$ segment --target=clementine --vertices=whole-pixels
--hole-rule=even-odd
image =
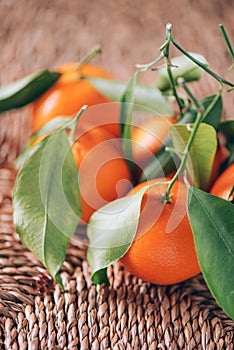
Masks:
[[[214,195],[230,201],[233,201],[234,199],[234,194],[232,193],[231,197],[230,195],[231,191],[234,185],[234,163],[230,165],[229,166],[217,179],[212,187],[210,191],[210,193]]]
[[[149,188],[143,196],[138,227],[135,239],[127,252],[120,260],[120,261],[129,272],[148,282],[165,285],[177,283],[185,280],[197,275],[200,271],[196,254],[193,235],[188,218],[186,207],[187,188],[182,181],[176,181],[172,189],[171,196],[171,202],[164,204],[161,199],[165,193],[167,186],[166,184],[159,184]],[[169,178],[153,179],[146,183],[141,183],[131,190],[129,194],[137,193],[141,188],[147,184],[152,184],[169,180]]]
[[[71,116],[77,113],[83,105],[93,106],[94,105],[110,102],[108,98],[99,93],[88,80],[80,78],[83,77],[97,77],[107,79],[111,79],[112,75],[103,69],[95,65],[88,63],[83,64],[79,68],[78,63],[72,62],[62,66],[57,70],[62,73],[62,74],[58,81],[44,94],[35,101],[32,105],[32,114],[31,127],[33,134],[40,129],[50,120],[58,116]],[[116,125],[114,130],[116,133]]]
[[[207,186],[207,190],[209,190],[214,183],[218,176],[220,171],[221,166],[223,165],[229,154],[229,153],[226,147],[222,145],[218,145],[217,150],[215,154],[214,160],[212,166],[212,170],[210,178]]]
[[[79,170],[80,188],[82,211],[82,216],[81,220],[84,222],[88,222],[92,213],[107,203],[126,194],[126,192],[131,188],[131,175],[127,164],[122,155],[120,140],[116,138],[114,139],[112,135],[101,127],[96,126],[89,129],[78,128],[78,137],[72,146],[72,150],[76,164]]]
[[[134,129],[132,133],[132,149],[133,159],[140,167],[144,167],[158,150],[159,150],[168,135],[169,127],[177,121],[177,118],[173,117],[156,116],[143,122],[143,123],[136,127]]]

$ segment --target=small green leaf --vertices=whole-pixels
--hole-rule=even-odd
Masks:
[[[195,188],[190,188],[188,200],[188,213],[195,240],[195,244],[199,262],[203,275],[211,292],[220,306],[221,306],[228,316],[234,319],[234,244],[234,206],[227,201],[204,192]]]
[[[81,208],[78,178],[78,171],[74,161],[66,132],[62,128],[48,136],[41,142],[33,148],[32,153],[25,162],[16,180],[13,197],[14,223],[17,231],[23,244],[35,254],[41,261],[47,269],[50,274],[59,281],[58,271],[65,258],[66,249],[71,237],[74,232],[81,215]]]
[[[92,281],[95,283],[107,283],[108,281],[106,275],[106,268],[125,254],[131,245],[136,233],[140,214],[140,210],[142,198],[149,185],[142,188],[140,191],[133,195],[121,198],[109,203],[97,211],[91,216],[87,229],[87,234],[90,242],[87,256],[92,272]]]
[[[223,109],[222,96],[220,95],[217,99],[217,95],[213,95],[205,98],[200,101],[203,106],[204,106],[205,110],[207,109],[212,102],[213,101],[216,99],[216,101],[214,105],[203,120],[203,122],[208,124],[212,126],[217,130],[219,126],[222,115]]]
[[[157,115],[172,116],[174,114],[169,104],[164,97],[159,89],[150,86],[145,84],[137,84],[134,90],[134,107],[142,109],[143,108],[145,112],[154,113]],[[93,85],[99,91],[104,95],[116,102],[120,102],[123,95],[126,90],[127,86],[126,82],[117,81],[95,78],[86,77]]]
[[[21,107],[27,105],[33,101],[54,85],[61,75],[61,73],[57,72],[51,72],[47,70],[43,70],[29,75],[5,86],[0,87],[0,112],[3,112],[12,109]]]
[[[189,158],[187,164],[187,168],[195,186],[206,190],[207,185],[209,181],[212,169],[213,162],[217,147],[217,138],[215,130],[213,127],[205,123],[201,123],[198,129],[189,153]],[[182,153],[185,151],[194,124],[187,124],[185,125],[174,125],[170,127],[170,134],[174,147],[177,152]]]
[[[183,55],[179,56],[178,56],[171,59],[172,69],[171,67],[173,78],[174,78],[176,83],[177,83],[177,79],[181,77],[182,78],[187,82],[200,79],[201,78],[203,74],[203,70],[197,65],[188,58]],[[167,72],[167,67],[162,68],[157,71],[156,87],[163,91],[171,89],[171,86],[170,79]],[[202,63],[207,65],[207,61],[206,60],[202,55],[195,53],[190,53],[190,54]]]

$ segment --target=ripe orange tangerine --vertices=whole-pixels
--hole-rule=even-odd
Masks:
[[[218,176],[220,171],[220,169],[223,164],[227,158],[229,154],[229,153],[225,146],[221,145],[218,145],[216,153],[214,159],[212,167],[212,170],[209,182],[207,186],[207,190],[209,190],[214,183]]]
[[[160,200],[165,193],[167,186],[166,184],[159,184],[148,189],[145,193],[142,200],[139,223],[135,239],[126,254],[119,260],[129,272],[146,281],[153,283],[164,285],[172,284],[180,282],[190,278],[196,275],[200,272],[200,268],[198,264],[192,232],[187,214],[186,205],[187,188],[184,183],[180,181],[176,181],[172,189],[171,196],[171,202],[165,204]],[[131,190],[129,194],[137,193],[144,185],[167,181],[170,178],[159,178],[138,185]]]
[[[78,129],[79,134],[77,139],[73,145],[72,150],[75,161],[79,171],[80,188],[82,208],[82,221],[87,223],[92,213],[109,202],[126,194],[132,186],[131,185],[131,177],[129,169],[121,151],[120,139],[113,139],[110,133],[101,127],[94,127],[89,129]]]
[[[230,165],[229,166],[218,178],[215,182],[210,191],[210,193],[214,195],[230,201],[233,201],[234,199],[234,194],[233,194],[230,196],[229,196],[232,189],[234,185],[234,163]]]
[[[62,73],[62,74],[58,81],[44,94],[35,101],[32,105],[32,111],[31,128],[33,133],[40,129],[50,120],[58,116],[71,116],[77,113],[83,105],[93,106],[94,105],[110,102],[108,98],[104,96],[97,90],[96,90],[90,82],[84,79],[80,79],[81,76],[88,77],[97,77],[107,79],[112,79],[112,75],[103,69],[93,64],[87,63],[79,67],[77,62],[72,62],[62,66],[57,70]]]
[[[132,149],[133,159],[140,167],[144,167],[158,150],[159,150],[167,136],[168,136],[169,128],[171,125],[177,122],[177,118],[173,117],[156,116],[143,122],[143,123],[135,128],[132,133]]]

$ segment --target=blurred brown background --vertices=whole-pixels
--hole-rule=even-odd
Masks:
[[[55,67],[69,60],[77,60],[96,44],[100,44],[103,50],[102,56],[97,58],[96,62],[108,68],[122,79],[128,79],[133,71],[135,63],[147,62],[157,55],[158,48],[164,40],[165,26],[167,22],[171,22],[173,26],[174,37],[188,50],[198,51],[206,56],[211,65],[216,69],[229,57],[218,27],[219,23],[224,24],[232,39],[234,35],[234,28],[233,23],[234,9],[232,0],[210,0],[206,1],[192,0],[164,1],[150,0],[146,1],[138,0],[133,1],[127,0],[87,0],[0,0],[0,15],[1,81],[3,82],[39,68],[50,67]],[[223,67],[223,74],[227,67]]]
[[[94,62],[113,72],[118,79],[128,80],[133,72],[135,63],[145,63],[150,61],[158,55],[158,48],[163,43],[166,23],[171,21],[175,40],[188,50],[199,52],[207,58],[211,68],[224,77],[234,81],[234,74],[226,72],[231,63],[227,49],[218,26],[222,22],[234,44],[234,28],[233,24],[234,8],[232,0],[192,0],[164,1],[150,0],[146,1],[136,0],[132,1],[128,0],[89,0],[0,0],[0,83],[4,84],[38,69],[47,68],[54,68],[70,60],[79,60],[89,50],[97,44],[101,45],[103,51],[102,55],[95,58]],[[217,90],[217,82],[206,75],[203,85],[196,90],[200,96]],[[233,118],[234,93],[225,96],[225,116]],[[143,78],[148,82],[154,82],[155,72],[148,72]],[[25,126],[27,121],[26,117],[21,117]],[[0,128],[4,127],[0,120]],[[174,50],[174,54],[179,54]]]

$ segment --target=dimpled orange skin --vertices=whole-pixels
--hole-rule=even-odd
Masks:
[[[229,197],[229,196],[232,189],[234,185],[234,163],[230,165],[229,166],[217,179],[212,187],[210,191],[210,193],[214,195],[230,201],[234,201],[234,197],[233,193],[231,197]]]
[[[186,203],[187,189],[183,182],[177,181],[173,186],[171,194],[172,203],[163,204],[161,199],[166,189],[166,185],[158,185],[151,188],[144,194],[141,207],[141,213],[138,228],[135,239],[133,243],[127,252],[120,260],[120,261],[129,272],[138,277],[148,282],[164,285],[178,283],[190,278],[200,273],[200,269],[197,259],[192,232],[186,211]],[[142,183],[134,188],[130,193],[136,193],[147,183]],[[150,180],[148,184],[154,183],[160,181],[168,181],[169,179],[162,178],[160,179]]]
[[[81,221],[87,223],[91,215],[98,209],[107,203],[117,198],[125,195],[131,187],[131,177],[129,169],[126,162],[123,158],[121,151],[120,140],[111,138],[114,137],[101,127],[95,127],[93,128],[87,129],[82,132],[80,127],[77,141],[73,144],[72,149],[73,155],[77,166],[79,170],[80,187],[82,210],[82,216]]]
[[[143,167],[147,164],[152,156],[157,153],[164,141],[168,135],[169,130],[170,126],[177,122],[177,118],[173,117],[168,117],[159,116],[151,118],[145,121],[134,129],[132,133],[132,142],[133,140],[132,148],[133,158],[135,162],[139,165]]]
[[[40,129],[50,120],[58,116],[71,116],[77,113],[83,105],[93,106],[94,105],[110,102],[110,100],[97,91],[91,84],[90,82],[84,79],[79,79],[79,76],[95,77],[107,79],[112,79],[112,75],[103,69],[93,64],[87,63],[78,68],[76,62],[72,62],[62,66],[57,70],[62,73],[62,74],[58,81],[44,94],[35,101],[32,105],[32,109],[31,128],[33,133]]]

